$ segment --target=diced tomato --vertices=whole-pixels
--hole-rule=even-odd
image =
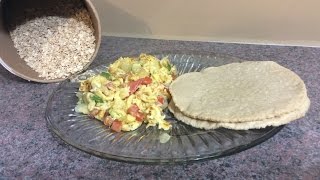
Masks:
[[[128,108],[127,113],[133,116],[138,120],[136,121],[143,121],[145,117],[145,116],[142,112],[141,113],[139,108],[136,104],[132,104],[130,108]]]
[[[112,124],[114,120],[113,120],[111,116],[106,116],[103,120],[104,125],[109,126],[109,128]]]
[[[163,104],[164,102],[164,97],[162,96],[158,96],[157,99],[159,103]]]
[[[111,129],[117,132],[121,132],[122,126],[122,122],[118,120],[114,120],[111,126]]]
[[[129,90],[131,94],[132,94],[137,91],[137,88],[138,90],[140,83],[141,85],[141,81],[137,80],[138,81],[133,81],[129,82]]]
[[[142,85],[147,85],[152,83],[152,79],[150,77],[146,76],[145,78],[141,78],[135,81],[133,81],[129,82],[130,92],[131,94],[137,91],[139,87],[142,83]]]
[[[135,104],[133,104],[133,106],[132,104],[130,108],[128,108],[127,112],[132,115],[132,113],[140,112],[139,111],[139,107]]]
[[[152,79],[150,77],[146,76],[147,77],[140,79],[142,80],[142,84],[145,85],[151,84],[152,83]]]
[[[137,112],[135,118],[136,116],[137,121],[143,121],[145,119],[145,115],[143,113],[139,112]]]

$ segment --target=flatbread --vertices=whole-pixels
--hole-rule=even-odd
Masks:
[[[173,101],[171,101],[168,107],[169,109],[174,115],[177,119],[184,123],[197,128],[206,129],[216,129],[221,127],[229,129],[238,130],[258,129],[267,127],[268,126],[279,126],[300,118],[304,116],[308,109],[310,105],[310,101],[306,101],[301,107],[299,110],[296,110],[290,113],[285,114],[281,116],[263,120],[259,121],[244,122],[234,123],[224,123],[226,122],[219,123],[191,118],[185,115],[175,106]]]
[[[300,105],[310,102],[305,85],[301,78],[289,69],[285,68],[274,62],[270,61],[248,61],[240,63],[233,63],[217,67],[211,67],[199,72],[186,73],[180,76],[170,85],[169,89],[176,107],[185,115],[195,119],[220,122],[229,122],[234,123],[239,122],[258,121],[270,118],[279,117],[294,111],[302,112],[304,108]]]

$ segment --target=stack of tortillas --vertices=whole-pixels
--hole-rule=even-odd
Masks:
[[[169,89],[172,96],[172,100],[169,105],[169,109],[174,115],[179,120],[194,127],[206,129],[213,129],[221,127],[239,130],[255,129],[264,128],[268,126],[278,126],[303,117],[309,108],[310,104],[305,85],[301,78],[289,69],[285,68],[274,62],[270,61],[248,61],[246,62],[229,64],[217,67],[210,67],[198,72],[187,73],[180,76],[171,84]]]

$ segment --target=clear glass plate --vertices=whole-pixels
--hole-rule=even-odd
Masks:
[[[239,152],[259,144],[268,139],[281,130],[284,126],[276,127],[269,127],[262,129],[257,129],[241,131],[232,130],[221,128],[214,130],[205,130],[194,128],[176,120],[172,114],[167,110],[165,111],[167,118],[173,125],[172,130],[166,132],[150,126],[147,130],[144,125],[132,132],[123,132],[117,133],[112,131],[101,122],[97,120],[92,119],[85,115],[74,112],[74,108],[77,101],[76,93],[79,86],[79,80],[83,80],[87,78],[91,75],[99,73],[105,69],[113,60],[105,64],[94,68],[61,83],[50,97],[46,109],[45,115],[49,128],[67,143],[73,146],[91,154],[110,159],[134,163],[171,164],[217,158]],[[166,53],[152,53],[159,57],[168,56],[172,63],[176,65],[179,74],[195,71],[199,71],[204,68],[211,66],[217,66],[234,62],[239,62],[244,60],[225,56],[220,56],[213,54],[208,55],[194,54],[176,54],[168,52]],[[172,137],[165,143],[161,143],[160,138],[165,132]]]

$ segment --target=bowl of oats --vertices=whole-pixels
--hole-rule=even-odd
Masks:
[[[98,14],[94,6],[90,0],[26,0],[22,1],[18,0],[2,0],[0,8],[0,63],[10,72],[26,80],[31,81],[45,83],[49,83],[62,81],[75,74],[77,74],[85,70],[95,58],[100,46],[101,38],[101,28]]]

